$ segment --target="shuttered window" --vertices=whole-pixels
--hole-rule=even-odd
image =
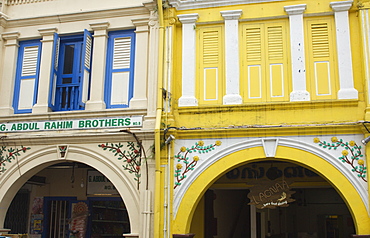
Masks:
[[[334,44],[333,27],[333,18],[318,19],[310,19],[306,21],[306,28],[307,42],[306,47],[307,57],[307,71],[306,69],[307,76],[308,88],[310,92],[312,100],[335,99],[338,86],[337,87],[338,82],[336,68]]]
[[[121,31],[117,32],[113,32],[109,33],[108,47],[107,58],[107,72],[105,97],[107,108],[121,108],[128,107],[130,100],[133,96],[134,72],[134,51],[135,35],[133,31]]]
[[[243,46],[241,50],[242,58],[242,77],[241,84],[244,103],[250,102],[289,101],[289,90],[288,57],[289,53],[287,50],[286,22],[265,23],[247,24],[242,25],[242,38]]]
[[[17,68],[15,84],[15,91],[14,95],[13,106],[15,113],[28,113],[32,112],[32,106],[36,103],[38,83],[39,71],[41,48],[41,44],[40,40],[30,41],[20,42],[20,46],[19,48]]]
[[[198,52],[199,65],[198,72],[198,96],[200,105],[218,104],[222,104],[222,98],[224,91],[224,83],[223,54],[222,55],[223,49],[222,27],[221,26],[217,27],[208,27],[200,28],[198,34],[199,45]]]
[[[50,78],[51,84],[49,95],[49,106],[54,111],[61,111],[84,110],[85,104],[88,100],[91,68],[92,48],[92,34],[85,29],[83,35],[73,35],[61,37],[57,34],[54,35],[53,60]]]

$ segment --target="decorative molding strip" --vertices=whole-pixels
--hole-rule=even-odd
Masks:
[[[249,4],[256,3],[271,2],[284,1],[282,0],[210,0],[170,0],[169,3],[178,10],[196,9],[201,8],[217,7],[241,4]]]
[[[8,6],[13,5],[19,5],[24,4],[35,3],[39,2],[54,1],[52,0],[6,0],[6,3]]]

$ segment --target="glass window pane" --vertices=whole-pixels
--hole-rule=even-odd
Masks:
[[[74,51],[75,46],[73,45],[65,45],[65,52],[64,63],[63,74],[72,74],[73,70]]]
[[[62,80],[62,84],[68,84],[72,83],[72,78],[70,77],[68,78],[63,78]]]

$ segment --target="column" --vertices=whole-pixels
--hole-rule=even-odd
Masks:
[[[12,106],[14,91],[14,86],[16,67],[17,57],[19,45],[18,42],[19,32],[10,32],[8,33],[2,33],[2,37],[5,41],[4,58],[3,67],[3,71],[1,76],[0,89],[0,114],[5,116],[6,115],[10,115],[14,114],[14,110]]]
[[[350,41],[350,33],[349,26],[348,11],[352,5],[353,1],[345,1],[343,2],[331,2],[330,5],[334,11],[336,31],[336,36],[338,64],[338,68],[340,88],[338,92],[338,99],[358,99],[358,91],[354,87],[354,83],[352,65],[352,59]]]
[[[238,20],[242,14],[242,10],[231,10],[229,11],[222,11],[221,14],[225,21],[225,60],[226,82],[226,94],[223,98],[223,105],[238,104],[242,104],[242,98],[240,95],[240,79],[239,56],[239,51]]]
[[[107,29],[109,25],[109,22],[100,22],[98,23],[91,23],[90,26],[94,31],[93,38],[94,36],[93,45],[93,53],[92,57],[90,89],[91,91],[90,95],[90,99],[86,103],[85,110],[90,111],[101,110],[106,108],[106,105],[104,101],[105,80],[107,43],[108,37],[107,33]]]
[[[304,38],[303,17],[303,13],[306,9],[306,4],[299,4],[301,5],[285,6],[284,8],[286,12],[289,16],[290,30],[291,56],[292,66],[292,91],[290,94],[290,101],[310,101],[310,95],[306,88],[306,76],[305,61]]]
[[[38,88],[37,95],[37,102],[32,109],[32,113],[46,113],[50,111],[49,104],[49,96],[51,81],[51,69],[53,68],[52,64],[53,60],[54,34],[57,32],[57,28],[47,28],[43,29],[38,30],[40,34],[43,38],[42,39],[42,45],[40,65],[39,78]]]
[[[196,34],[195,30],[196,24],[195,24],[199,17],[197,13],[192,14],[177,15],[179,19],[183,25],[182,28],[182,95],[179,99],[178,104],[179,107],[190,106],[197,106],[198,102],[195,96],[195,90],[196,68]]]
[[[143,19],[133,19],[132,22],[136,27],[136,32],[135,30],[136,35],[135,54],[135,66],[134,73],[135,77],[134,84],[133,98],[130,101],[130,108],[147,108],[147,83],[148,49],[148,42],[149,28],[148,24],[149,20],[147,17]]]

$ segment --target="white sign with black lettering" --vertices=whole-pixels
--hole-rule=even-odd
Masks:
[[[118,194],[118,192],[112,183],[104,175],[97,171],[91,170],[92,171],[88,171],[87,184],[87,195],[99,195]]]

